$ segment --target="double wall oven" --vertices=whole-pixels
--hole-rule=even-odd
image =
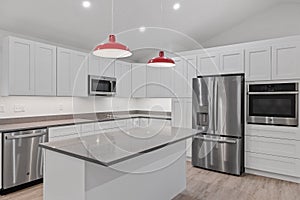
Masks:
[[[247,123],[252,124],[266,124],[271,125],[294,126],[298,126],[298,97],[299,93],[298,88],[298,83],[276,83],[272,84],[248,84],[248,94],[247,119]]]

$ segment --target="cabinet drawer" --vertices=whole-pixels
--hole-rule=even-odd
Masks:
[[[296,158],[300,159],[300,142],[295,140],[276,139],[272,138],[268,138],[251,136],[246,136],[246,146],[245,148],[246,152],[258,153],[271,155],[275,156],[279,156],[292,158]]]
[[[81,127],[81,132],[85,133],[88,132],[93,132],[95,129],[95,123],[88,123],[86,124],[82,124]]]
[[[245,155],[245,164],[246,168],[275,173],[285,175],[297,177],[300,177],[300,160],[298,159],[282,157],[269,155],[246,152]]]
[[[76,125],[72,126],[68,126],[58,127],[54,127],[49,129],[49,138],[65,136],[70,135],[79,135],[77,134],[81,132],[81,127],[79,125]]]
[[[126,127],[127,125],[127,120],[116,120],[112,121],[112,128]]]
[[[80,137],[76,134],[72,134],[74,135],[68,135],[57,137],[49,138],[49,142],[58,141],[70,139],[78,137]]]
[[[95,123],[95,129],[96,131],[100,130],[104,130],[113,128],[113,124],[112,121],[108,121],[104,122],[101,122]]]
[[[246,135],[251,136],[257,136],[273,138],[278,138],[296,140],[300,140],[300,133],[298,128],[294,127],[283,127],[275,126],[257,125],[247,125],[246,128]]]

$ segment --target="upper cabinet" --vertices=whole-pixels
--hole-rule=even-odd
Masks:
[[[129,63],[124,62],[120,61],[116,61],[115,64],[115,76],[117,80],[116,91],[116,96],[119,97],[131,97],[132,84],[131,83],[132,78],[131,69],[131,64]]]
[[[87,54],[63,48],[57,48],[57,96],[81,96],[83,97],[88,95],[88,78],[87,71],[88,65]]]
[[[132,97],[141,98],[145,98],[147,94],[146,90],[147,82],[147,71],[146,64],[132,64]]]
[[[193,92],[192,85],[192,79],[197,77],[197,56],[191,55],[192,56],[187,56],[185,57],[186,61],[187,69],[187,89],[185,95],[185,97],[192,97],[192,90]]]
[[[245,55],[246,79],[248,81],[275,80],[299,79],[300,75],[300,69],[299,71],[300,61],[300,42],[293,40],[294,41],[278,42],[277,45],[275,41],[273,45],[263,47],[252,45],[255,47],[247,48],[245,52],[246,56]]]
[[[244,50],[229,50],[221,53],[220,54],[220,69],[221,73],[230,73],[228,74],[235,73],[244,73]]]
[[[218,50],[216,51],[210,50],[205,53],[198,55],[197,70],[198,77],[199,76],[214,75],[223,74],[244,73],[244,50],[242,49],[237,49],[227,48],[229,49]]]
[[[271,58],[271,47],[254,47],[250,48],[247,48],[245,52],[245,63],[246,79],[247,81],[264,80],[270,80],[271,78],[272,63]]]
[[[187,68],[186,63],[184,59],[180,57],[173,58],[174,62],[175,60],[175,67],[173,67],[173,89],[174,97],[184,97],[186,96],[187,82]]]
[[[198,55],[197,70],[197,74],[198,76],[207,75],[213,75],[220,74],[220,57],[219,53],[209,52],[206,53]]]
[[[89,55],[89,68],[88,72],[90,75],[101,76],[111,77],[115,77],[115,66],[114,61],[113,59],[109,59],[98,57],[93,55]]]
[[[291,41],[289,42],[277,44],[272,46],[272,79],[299,79],[300,77],[300,41]]]
[[[2,75],[1,86],[1,95],[35,95],[56,96],[56,47],[54,46],[44,44],[23,39],[13,37],[9,37],[4,40],[3,57]]]

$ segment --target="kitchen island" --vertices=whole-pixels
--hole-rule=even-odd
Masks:
[[[44,200],[97,200],[101,199],[106,200],[117,200],[122,199],[127,200],[151,200],[156,199],[163,200],[167,200],[171,199],[183,191],[186,186],[186,172],[185,168],[186,164],[186,144],[185,140],[196,135],[199,131],[190,129],[178,128],[167,126],[164,127],[156,126],[141,128],[121,129],[117,131],[107,132],[100,132],[90,136],[80,137],[68,140],[46,143],[40,145],[44,150],[45,155],[44,180]]]

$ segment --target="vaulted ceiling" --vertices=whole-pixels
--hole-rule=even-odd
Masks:
[[[201,43],[226,30],[238,24],[243,20],[254,15],[279,3],[294,2],[298,0],[114,0],[113,14],[114,22],[113,27],[119,41],[124,43],[134,50],[135,54],[132,58],[134,60],[147,59],[153,55],[153,48],[158,49],[162,48],[172,52],[195,49],[200,47]],[[0,0],[0,28],[9,31],[38,38],[49,41],[83,49],[90,50],[97,44],[103,42],[112,31],[112,0],[90,0],[91,4],[91,8],[82,8],[82,0]],[[172,9],[175,3],[180,3],[181,7],[177,10]],[[147,27],[143,33],[138,30],[141,26]],[[160,27],[158,28],[147,28],[149,27]]]

